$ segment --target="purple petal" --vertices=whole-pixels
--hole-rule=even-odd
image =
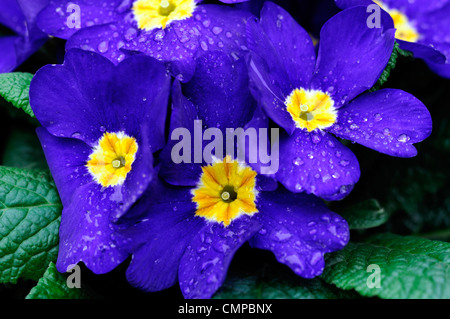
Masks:
[[[53,177],[63,204],[63,209],[59,234],[60,238],[59,254],[56,266],[60,272],[66,272],[71,266],[81,261],[95,273],[104,273],[108,272],[125,259],[126,255],[116,247],[111,238],[112,231],[111,226],[110,213],[117,209],[117,203],[107,199],[114,195],[114,190],[110,188],[102,191],[100,186],[93,181],[85,166],[86,160],[91,151],[89,146],[76,139],[63,139],[52,136],[43,128],[38,128],[37,132]]]
[[[79,138],[93,147],[105,131],[112,132],[125,131],[126,134],[139,138],[141,134],[141,124],[144,119],[160,124],[149,131],[149,141],[152,145],[154,151],[163,144],[163,126],[165,115],[165,105],[160,103],[167,101],[167,96],[169,89],[169,78],[166,74],[164,66],[149,57],[134,57],[115,68],[113,64],[105,58],[97,54],[79,50],[71,50],[66,55],[64,65],[46,66],[39,70],[31,83],[30,92],[30,103],[37,118],[44,127],[54,136]]]
[[[66,50],[76,48],[98,53],[107,58],[115,64],[119,63],[132,54],[128,52],[120,49],[125,45],[125,40],[123,36],[123,25],[112,23],[107,24],[99,25],[84,28],[73,34],[68,40],[66,44]]]
[[[448,0],[413,0],[415,1],[407,0],[383,0],[382,2],[390,8],[394,8],[400,10],[406,14],[411,18],[414,18],[421,15],[425,14],[430,11],[438,9],[444,5]],[[342,9],[345,9],[356,6],[364,6],[366,7],[374,3],[373,1],[369,0],[335,0],[338,7]]]
[[[415,156],[417,152],[413,144],[422,141],[430,135],[432,130],[432,122],[431,117],[426,107],[415,97],[401,90],[387,89],[383,89],[378,91],[362,95],[343,108],[339,110],[338,121],[328,131],[341,138],[353,141],[365,146],[386,154],[399,157],[410,157]]]
[[[49,133],[45,128],[39,127],[36,131],[43,149],[45,156],[63,204],[65,206],[70,204],[72,196],[77,188],[88,183],[92,182],[92,178],[85,166],[92,149],[85,143],[76,139],[64,139],[55,137]]]
[[[106,198],[110,198],[114,196],[114,188],[109,188],[102,190],[100,185],[92,182],[76,189],[69,205],[64,206],[61,219],[61,223],[59,233],[60,240],[58,258],[56,264],[58,271],[65,272],[73,265],[82,262],[91,270],[97,274],[101,274],[109,272],[126,259],[127,254],[118,247],[111,237],[113,233],[111,224],[110,213],[116,209],[117,203],[111,200],[103,200]]]
[[[128,50],[142,52],[165,62],[169,62],[170,69],[174,75],[183,81],[188,81],[194,72],[195,64],[194,58],[206,52],[215,50],[224,52],[237,59],[243,56],[243,52],[247,51],[245,35],[246,23],[247,19],[252,15],[249,12],[229,7],[217,5],[199,5],[192,18],[180,21],[175,21],[163,30],[159,29],[147,32],[141,32],[128,42],[124,48]]]
[[[26,31],[26,25],[23,23],[25,19],[22,10],[16,0],[2,0],[0,3],[0,24],[4,25],[19,34],[24,35]]]
[[[312,81],[312,88],[322,90],[331,94],[335,101],[337,107],[341,106],[374,85],[384,70],[391,56],[395,40],[392,20],[386,12],[381,11],[382,28],[368,28],[367,21],[371,13],[366,12],[366,8],[360,6],[345,10],[337,14],[324,25],[321,31],[318,57],[315,74]]]
[[[155,180],[149,188],[148,192],[142,198],[125,217],[130,221],[134,221],[135,224],[119,231],[121,246],[134,255],[127,271],[127,279],[134,286],[148,292],[157,291],[168,288],[177,283],[177,278],[180,261],[188,244],[205,224],[204,220],[195,216],[195,205],[192,201],[192,196],[189,188],[174,188]],[[136,213],[140,218],[136,219]]]
[[[238,147],[245,147],[245,161],[250,166],[258,173],[257,177],[261,183],[257,183],[259,188],[260,186],[264,191],[267,186],[269,190],[276,189],[276,185],[271,180],[275,180],[275,174],[279,166],[277,154],[272,154],[271,146],[277,142],[272,139],[272,133],[276,131],[279,137],[279,128],[269,128],[269,119],[261,109],[260,107],[257,107],[251,120],[244,127],[245,131],[254,130],[258,139],[257,141],[253,142],[251,140],[244,138],[238,141]],[[272,155],[270,159],[263,158],[263,155],[267,156]],[[267,143],[263,146],[264,137]],[[267,182],[270,184],[263,185]]]
[[[441,63],[435,63],[428,61],[427,63],[430,68],[437,74],[445,78],[450,78],[450,43],[440,43],[435,45],[436,48],[441,52],[446,55],[446,62],[445,64]]]
[[[235,60],[229,57],[226,53],[222,52],[214,51],[202,55],[196,59],[196,70],[192,79],[183,86],[183,93],[193,104],[196,108],[198,117],[203,120],[202,124],[206,127],[212,127],[222,129],[243,127],[250,120],[254,110],[254,102],[252,97],[248,88],[248,74],[246,64],[244,59]]]
[[[0,38],[0,73],[4,73],[9,72],[15,69],[17,65],[17,59],[16,55],[15,46],[16,41],[21,38],[15,36],[5,36]]]
[[[37,23],[40,29],[46,33],[59,38],[67,39],[81,28],[85,28],[90,26],[103,24],[117,21],[122,12],[119,6],[124,0],[77,0],[76,3],[68,0],[52,0],[49,5],[40,12],[37,18]],[[73,19],[78,12],[80,15],[79,20],[80,24],[79,29],[74,22]],[[73,5],[80,7],[77,12]]]
[[[384,0],[383,2],[390,8],[398,9],[405,14],[411,19],[422,16],[427,15],[431,11],[440,9],[446,4],[448,4],[448,0],[413,0],[415,1],[407,0]]]
[[[309,133],[301,129],[297,129],[292,136],[282,135],[280,139],[280,168],[277,174],[278,180],[289,190],[296,193],[305,191],[306,193],[316,195],[327,200],[340,200],[350,193],[355,183],[359,180],[360,174],[359,164],[354,154],[330,134],[320,131]]]
[[[252,247],[268,250],[273,252],[278,261],[289,266],[296,274],[305,278],[312,278],[321,274],[324,268],[324,254],[342,249],[347,243],[349,239],[349,230],[347,222],[341,217],[328,209],[324,204],[314,196],[302,194],[292,194],[282,189],[275,192],[262,192],[258,201],[260,213],[254,216],[261,222],[262,228],[249,242]]]
[[[307,85],[311,79],[313,73],[316,60],[316,55],[312,39],[308,33],[295,21],[289,13],[282,8],[270,2],[266,2],[261,12],[260,24],[263,30],[269,39],[276,53],[275,57],[279,57],[280,67],[283,67],[290,81],[295,87],[299,87]],[[274,55],[270,60],[266,54],[265,59],[268,63],[274,60]]]
[[[412,52],[415,58],[422,59],[428,63],[432,63],[441,64],[445,63],[446,58],[443,53],[439,52],[435,47],[427,44],[408,42],[401,40],[396,40],[399,44],[400,49]]]
[[[286,11],[270,2],[266,2],[261,12],[261,19],[260,23],[250,19],[247,27],[248,41],[251,52],[251,57],[249,61],[249,72],[252,83],[251,89],[256,99],[272,119],[290,133],[294,130],[295,126],[290,116],[286,111],[284,101],[294,88],[308,86],[314,69],[315,59],[314,47],[310,37]]]
[[[153,158],[151,146],[153,144],[149,142],[147,130],[150,125],[142,125],[143,137],[140,141],[140,145],[134,162],[133,163],[131,171],[128,173],[123,185],[119,186],[115,186],[114,195],[109,199],[115,201],[118,206],[116,210],[111,212],[111,216],[115,221],[128,211],[129,209],[145,191],[155,175],[153,167]]]
[[[16,67],[21,65],[24,62],[42,46],[47,40],[47,38],[40,38],[33,40],[31,40],[25,37],[24,37],[17,39],[15,48],[16,52],[17,59],[17,63]]]
[[[27,37],[31,39],[46,37],[46,35],[37,27],[36,22],[38,13],[48,5],[49,0],[16,0],[20,7],[24,16],[27,29]]]
[[[104,189],[92,179],[86,168],[86,162],[93,149],[78,139],[62,138],[55,137],[47,132],[44,128],[38,128],[37,132],[43,148],[50,170],[54,179],[64,207],[61,220],[60,237],[61,242],[57,266],[60,271],[66,272],[68,266],[83,261],[89,269],[97,273],[105,273],[112,269],[127,256],[116,247],[111,238],[113,231],[111,226],[113,217],[122,215],[136,200],[149,183],[152,176],[151,153],[147,144],[142,145],[131,171],[128,175],[124,185]]]
[[[229,265],[236,251],[260,229],[260,225],[254,217],[242,216],[239,219],[235,220],[226,228],[222,225],[217,223],[209,223],[196,235],[187,247],[186,251],[181,260],[179,271],[179,280],[181,290],[185,298],[192,299],[205,299],[210,298],[222,284],[225,279]]]
[[[442,1],[428,1],[428,12],[424,14],[418,10],[417,11],[421,14],[416,21],[417,27],[421,36],[426,38],[425,41],[431,43],[442,43],[449,42],[448,37],[450,33],[450,3],[448,0]],[[410,9],[415,9],[413,5]],[[432,11],[431,10],[432,8],[436,8]],[[440,3],[439,7],[437,4]]]
[[[172,90],[172,110],[170,122],[170,128],[169,141],[163,149],[160,155],[161,163],[160,176],[167,182],[173,185],[186,186],[195,186],[198,182],[202,171],[199,163],[195,163],[194,149],[196,145],[194,131],[194,121],[198,118],[197,111],[194,105],[182,94],[180,81],[175,80]],[[180,141],[176,140],[173,136],[173,131],[179,128],[187,129],[190,135],[189,145],[191,145],[190,158],[191,163],[175,163],[172,157],[172,150],[175,145],[181,141],[185,137],[178,137]],[[203,151],[203,142],[201,145]]]

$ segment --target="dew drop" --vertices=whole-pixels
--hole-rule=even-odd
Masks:
[[[137,30],[133,28],[129,28],[125,33],[124,36],[127,41],[128,41],[132,40],[135,36],[137,32]]]
[[[292,236],[292,234],[284,230],[278,230],[280,231],[276,232],[274,236],[276,240],[280,241],[280,242],[289,240]]]
[[[405,134],[400,134],[402,135],[398,136],[397,140],[400,142],[405,143],[409,141],[410,139],[410,137],[409,136]]]
[[[313,143],[317,144],[320,143],[321,139],[318,135],[312,135],[311,139]]]
[[[165,36],[165,32],[164,30],[160,30],[156,32],[154,38],[155,41],[162,41]]]
[[[350,162],[346,160],[342,160],[338,163],[342,166],[345,167],[349,165],[350,163]]]
[[[213,26],[212,32],[216,35],[220,34],[223,30],[221,27],[216,27],[218,26],[214,27]]]
[[[297,158],[294,158],[292,162],[295,166],[299,166],[305,163],[303,161],[300,157],[295,157]]]
[[[377,113],[376,115],[375,113],[374,119],[377,123],[378,122],[382,120],[381,114]]]
[[[108,51],[108,47],[109,45],[108,41],[101,41],[103,42],[99,43],[97,48],[100,53],[104,53]]]
[[[319,262],[322,258],[322,254],[319,252],[315,252],[312,256],[310,262],[312,266],[313,264],[313,266]]]

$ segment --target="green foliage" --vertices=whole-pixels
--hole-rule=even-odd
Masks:
[[[34,117],[34,114],[31,108],[29,101],[29,89],[31,81],[33,74],[28,73],[16,72],[6,73],[0,74],[0,96],[5,100],[10,103],[15,107],[23,110],[27,114],[32,117]]]
[[[89,299],[89,294],[82,288],[70,288],[67,284],[67,276],[64,275],[58,272],[54,263],[52,261],[48,267],[42,278],[40,278],[36,286],[32,288],[30,292],[26,297],[26,299]]]
[[[341,208],[337,211],[341,216],[345,218],[349,225],[350,229],[366,229],[376,227],[381,225],[385,223],[389,218],[389,213],[385,209],[381,207],[378,201],[374,199],[371,199],[364,201]]]
[[[290,272],[282,271],[274,271],[280,267],[272,266],[263,272],[259,271],[254,271],[247,274],[239,273],[234,273],[229,275],[219,291],[214,295],[214,299],[345,299],[358,297],[357,294],[351,291],[346,291],[338,289],[334,286],[326,283],[321,279],[317,278],[309,280],[303,279]]]
[[[2,160],[2,165],[10,167],[33,169],[48,169],[47,163],[37,136],[33,130],[22,128],[18,129],[13,129],[10,133],[10,135],[5,147]]]
[[[56,188],[48,171],[20,169],[16,168],[0,167],[0,283],[16,283],[19,278],[38,280],[44,272],[50,261],[56,261],[58,247],[58,233],[62,206]]]
[[[395,68],[399,54],[400,51],[405,52],[405,51],[399,49],[399,45],[396,41],[390,58],[384,70],[375,84],[369,91],[373,92],[379,90],[387,81],[393,69]]]
[[[354,289],[363,296],[377,296],[383,298],[405,299],[450,298],[450,244],[445,242],[433,241],[426,239],[409,236],[401,236],[387,233],[374,236],[365,242],[357,243],[351,243],[343,250],[330,254],[327,260],[327,265],[322,276],[325,281],[342,289]],[[381,272],[380,288],[371,287],[366,283],[371,274],[368,270],[369,265],[379,265]]]

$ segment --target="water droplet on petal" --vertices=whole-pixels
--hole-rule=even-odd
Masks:
[[[160,42],[158,41],[162,41],[165,36],[165,31],[161,29],[162,30],[160,30],[155,33],[154,40]]]
[[[409,136],[405,134],[402,134],[396,139],[400,142],[405,143],[409,141],[410,139],[410,137]]]
[[[305,163],[303,161],[300,157],[295,157],[297,158],[294,158],[292,162],[294,165],[299,166]]]
[[[382,120],[381,114],[377,113],[376,115],[375,113],[374,119],[377,123],[378,122]]]
[[[213,26],[212,32],[216,35],[220,34],[223,30],[221,27],[216,27],[218,26],[214,27]]]
[[[274,234],[274,238],[278,241],[280,241],[280,242],[289,240],[292,236],[293,235],[285,230],[279,230]]]
[[[311,139],[313,143],[318,144],[321,140],[321,138],[317,135],[312,135]]]
[[[312,266],[313,264],[313,266],[319,262],[322,258],[322,254],[319,252],[315,252],[312,256],[310,262]]]
[[[103,42],[99,43],[97,48],[100,53],[104,53],[108,51],[109,42],[107,41],[101,41]]]
[[[350,162],[346,160],[342,160],[338,163],[342,166],[345,167],[349,165],[350,163]]]

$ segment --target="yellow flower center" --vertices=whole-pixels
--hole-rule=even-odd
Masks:
[[[90,173],[93,177],[95,181],[105,187],[120,185],[125,181],[127,175],[131,170],[131,166],[134,161],[138,146],[135,138],[127,136],[123,132],[115,133],[110,133],[106,132],[100,139],[97,145],[92,152],[86,165]]]
[[[258,212],[255,203],[257,192],[255,188],[255,177],[258,174],[249,167],[240,164],[236,161],[232,161],[228,155],[223,161],[217,161],[210,165],[202,167],[202,174],[197,188],[192,191],[193,198],[192,199],[197,205],[196,216],[200,216],[210,221],[221,223],[226,227],[235,219],[244,214],[251,215]]]
[[[159,28],[164,28],[172,22],[179,20],[183,20],[191,17],[196,7],[195,0],[137,0],[134,4],[132,9],[136,20],[140,29],[148,31]]]
[[[374,0],[374,2],[380,6],[384,10],[389,13],[392,18],[394,23],[394,27],[396,28],[396,33],[395,35],[397,39],[402,40],[409,42],[417,42],[420,36],[416,28],[412,24],[406,15],[396,9],[391,9],[387,7],[384,3],[380,1]]]
[[[334,101],[328,94],[318,90],[306,90],[302,88],[300,89],[295,89],[286,99],[285,104],[287,109],[298,128],[306,129],[310,132],[316,129],[324,129],[334,124],[337,118],[337,111],[334,106]]]

